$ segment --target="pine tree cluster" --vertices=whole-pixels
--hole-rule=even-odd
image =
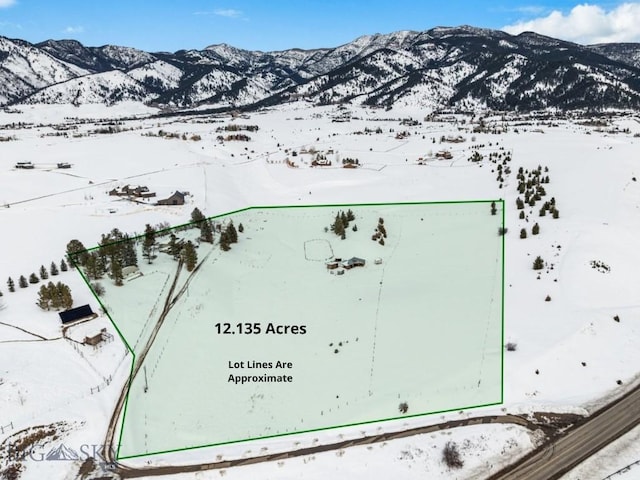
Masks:
[[[343,211],[339,211],[330,227],[331,231],[344,240],[346,237],[346,229],[348,228],[351,221],[355,220],[355,216],[352,210],[350,208],[346,213]]]
[[[197,264],[197,253],[195,247],[191,241],[187,241],[182,249],[181,254],[187,271],[192,272],[195,268]]]
[[[210,220],[207,219],[197,207],[191,212],[191,217],[192,223],[200,229],[201,233],[200,240],[207,243],[213,243],[214,239],[213,230]]]
[[[540,164],[537,168],[530,171],[520,167],[517,174],[518,185],[517,190],[523,197],[517,197],[516,202],[517,209],[523,210],[527,204],[532,208],[547,195],[544,185],[548,184],[550,181],[548,173],[550,169],[546,166],[543,168]],[[538,211],[540,217],[545,217],[548,212],[554,219],[559,218],[559,212],[556,206],[556,201],[554,197],[549,200],[544,202]],[[540,232],[540,225],[536,222],[531,231],[532,235],[538,235]],[[519,219],[523,220],[527,218],[522,210],[519,215]],[[521,233],[521,238],[526,238],[526,231],[523,237]]]
[[[375,229],[374,233],[371,237],[373,241],[378,241],[379,245],[384,245],[385,243],[384,239],[387,238],[387,233],[386,228],[384,225],[384,220],[381,216],[378,220],[378,224]]]
[[[221,232],[220,237],[220,247],[223,251],[227,251],[231,249],[231,244],[238,242],[238,233],[231,219],[226,226]]]
[[[38,300],[37,305],[44,310],[65,310],[71,308],[73,304],[70,287],[60,282],[54,283],[49,281],[47,285],[42,285],[38,293]]]

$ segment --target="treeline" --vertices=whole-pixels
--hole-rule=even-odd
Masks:
[[[122,286],[125,276],[125,269],[138,266],[138,252],[140,251],[143,259],[151,265],[160,252],[169,255],[175,260],[182,260],[187,270],[192,271],[196,268],[198,260],[197,249],[201,243],[215,244],[215,231],[219,232],[219,246],[224,251],[230,250],[232,244],[238,242],[238,230],[241,234],[245,228],[240,223],[237,229],[231,220],[223,228],[222,224],[215,224],[204,216],[200,209],[196,208],[191,212],[191,223],[171,230],[165,223],[155,226],[146,223],[144,233],[139,236],[130,236],[115,228],[101,237],[98,247],[89,250],[77,239],[71,240],[67,245],[67,256],[73,266],[81,266],[89,281],[95,281],[108,277],[118,286]],[[200,233],[194,241],[178,237],[177,232],[198,228]],[[98,283],[93,282],[92,286],[96,292],[104,292],[104,288]],[[166,243],[159,242],[159,237],[170,237]]]
[[[225,126],[216,128],[216,132],[231,132],[244,131],[255,132],[259,130],[259,125],[250,125],[234,124],[230,124]]]

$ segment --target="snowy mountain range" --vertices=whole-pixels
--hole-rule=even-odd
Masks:
[[[408,31],[363,36],[340,47],[309,50],[294,49],[276,52],[247,51],[224,44],[210,46],[202,50],[151,53],[119,46],[86,47],[74,40],[47,41],[37,44],[0,37],[0,80],[5,87],[0,93],[0,105],[43,103],[56,104],[114,103],[130,100],[168,108],[190,108],[199,107],[252,109],[302,99],[314,104],[354,103],[374,106],[417,105],[429,108],[488,108],[508,110],[600,108],[640,108],[640,44],[607,44],[584,46],[527,32],[515,36],[499,31],[462,26],[450,28],[441,27],[422,32]]]

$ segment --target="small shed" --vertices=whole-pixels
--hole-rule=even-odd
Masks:
[[[138,267],[134,265],[129,265],[131,266],[126,266],[122,268],[122,273],[123,277],[127,277],[141,273]]]
[[[87,345],[96,346],[104,341],[105,341],[106,328],[102,328],[100,333],[94,336],[90,337],[85,337],[83,343]]]
[[[96,317],[96,314],[92,311],[91,307],[87,304],[82,306],[71,309],[61,312],[59,312],[59,316],[63,325],[66,324],[77,321]]]

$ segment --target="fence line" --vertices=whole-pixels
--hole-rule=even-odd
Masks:
[[[110,375],[107,377],[103,377],[104,382],[99,385],[95,387],[91,387],[90,390],[90,394],[94,395],[92,394],[98,393],[102,390],[109,386],[112,380],[112,376]]]
[[[8,423],[10,424],[4,425],[5,426],[0,425],[0,433],[3,434],[7,431],[14,429],[13,422]]]
[[[613,478],[615,476],[621,475],[628,472],[634,467],[640,465],[640,459],[611,474],[603,479],[604,480],[609,480]]]

